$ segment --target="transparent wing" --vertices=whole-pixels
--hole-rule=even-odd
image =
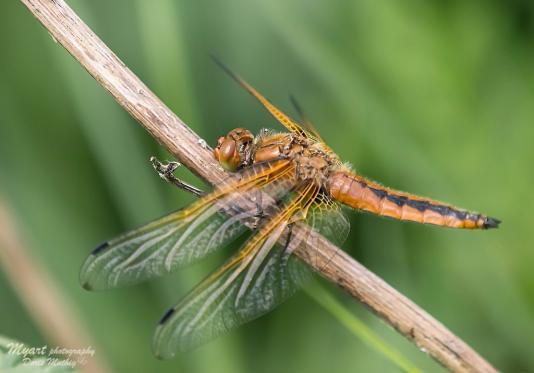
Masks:
[[[308,132],[312,134],[315,139],[324,142],[324,141],[315,127],[304,112],[301,106],[297,100],[293,95],[290,95],[290,100],[292,104],[297,112],[300,118],[300,122],[303,128]]]
[[[226,332],[271,310],[294,293],[305,281],[309,273],[305,266],[296,256],[292,255],[292,239],[287,230],[293,216],[312,200],[318,192],[314,186],[309,186],[304,192],[300,193],[278,214],[263,226],[256,235],[251,237],[237,255],[206,279],[177,305],[169,310],[162,318],[156,332],[153,343],[155,355],[162,358],[170,358],[178,351],[185,351],[198,346]],[[286,233],[285,245],[276,244]]]
[[[327,257],[320,249],[322,247],[321,240],[326,239],[338,247],[341,247],[346,240],[350,231],[350,223],[342,211],[341,206],[325,194],[321,193],[310,207],[305,220],[309,228],[304,226],[303,238],[299,240],[295,237],[294,250],[302,245],[306,244],[306,252],[309,261],[315,262],[314,268],[319,269],[328,265],[337,251]],[[321,235],[310,234],[313,230]]]
[[[304,137],[308,137],[307,132],[297,123],[279,109],[276,107],[261,94],[243,79],[236,74],[218,59],[213,56],[212,57],[216,64],[220,67],[242,87],[262,104],[276,120],[290,131]]]
[[[158,276],[166,274],[180,267],[196,261],[233,240],[246,230],[246,224],[254,225],[259,218],[258,214],[269,207],[256,197],[259,193],[259,188],[277,201],[287,189],[288,180],[283,177],[288,164],[282,162],[274,166],[251,167],[239,181],[228,184],[199,200],[188,207],[120,236],[97,247],[86,260],[81,269],[80,278],[82,285],[87,289],[103,289],[133,284]]]
[[[230,218],[220,211],[223,205],[229,202],[230,197],[193,213],[187,211],[179,211],[108,242],[94,250],[85,262],[82,268],[80,278],[84,287],[90,289],[102,289],[134,284],[155,276],[159,276],[170,272],[178,267],[192,263],[212,252],[245,231],[246,227],[241,220],[245,220],[253,216],[254,211],[247,211]]]

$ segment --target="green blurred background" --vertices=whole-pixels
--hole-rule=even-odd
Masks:
[[[329,145],[362,174],[394,187],[452,202],[503,219],[502,229],[489,231],[458,231],[404,223],[349,212],[352,230],[343,249],[448,326],[498,368],[508,372],[534,371],[534,276],[533,265],[534,105],[534,3],[530,1],[424,1],[228,0],[223,2],[182,0],[90,1],[70,0],[69,4],[141,79],[195,131],[213,145],[218,136],[239,125],[256,131],[263,127],[281,128],[247,95],[210,61],[209,53],[216,54],[282,108],[295,115],[288,101],[289,92],[297,97]],[[0,194],[11,210],[29,252],[48,269],[93,339],[96,353],[117,371],[206,372],[367,372],[398,371],[397,367],[363,343],[302,292],[270,314],[194,352],[163,362],[153,358],[149,344],[159,316],[222,259],[222,255],[175,275],[139,286],[100,293],[85,292],[78,284],[78,271],[83,260],[97,243],[190,202],[191,197],[166,185],[151,171],[149,155],[168,157],[139,125],[51,38],[21,3],[0,1]],[[0,334],[37,346],[47,343],[4,274],[0,272]],[[328,284],[330,291],[379,335],[425,372],[444,370],[337,288]],[[184,169],[178,175],[202,185]]]

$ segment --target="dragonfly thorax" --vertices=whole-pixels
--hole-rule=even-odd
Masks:
[[[294,165],[294,177],[299,181],[305,181],[312,182],[321,187],[325,185],[331,172],[336,169],[340,162],[337,156],[320,142],[294,133],[275,133],[263,129],[258,136],[254,137],[248,129],[236,128],[223,137],[220,137],[214,151],[214,155],[223,168],[233,172],[254,164],[266,162],[275,162],[279,160],[291,160]]]
[[[286,159],[290,160],[294,163],[295,177],[298,181],[310,181],[315,183],[321,187],[325,185],[329,175],[339,162],[338,158],[321,144],[313,139],[308,138],[292,133],[284,133],[274,134],[263,132],[256,138],[253,152],[254,163]]]
[[[312,181],[321,186],[325,185],[326,181],[327,181],[330,169],[330,165],[328,161],[324,158],[320,156],[314,156],[310,157],[306,156],[295,156],[296,176],[299,180],[304,181]]]

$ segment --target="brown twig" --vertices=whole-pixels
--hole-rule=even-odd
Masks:
[[[62,0],[21,0],[42,24],[97,81],[106,88],[125,109],[155,138],[192,171],[213,185],[229,176],[216,163],[209,148],[203,146],[204,142],[194,133],[141,82]],[[317,236],[319,245],[315,248],[314,253],[319,255],[312,258],[307,250],[297,251],[297,255],[321,273],[321,275],[335,283],[365,304],[376,314],[452,372],[497,372],[494,368],[465,343],[419,307],[331,243]]]
[[[29,252],[21,241],[20,236],[16,229],[13,216],[0,197],[0,264],[28,311],[47,339],[59,347],[84,349],[93,347],[94,345],[69,301],[64,295],[51,275]],[[75,368],[90,373],[102,373],[111,371],[103,357],[94,355],[85,359],[86,364],[80,364]],[[76,354],[71,359],[77,360]]]

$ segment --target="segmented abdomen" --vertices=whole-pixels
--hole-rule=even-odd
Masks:
[[[478,213],[470,212],[436,201],[389,189],[355,174],[344,172],[338,172],[329,177],[328,189],[332,198],[351,207],[379,215],[397,219],[457,228],[478,229],[496,228],[501,221]]]

